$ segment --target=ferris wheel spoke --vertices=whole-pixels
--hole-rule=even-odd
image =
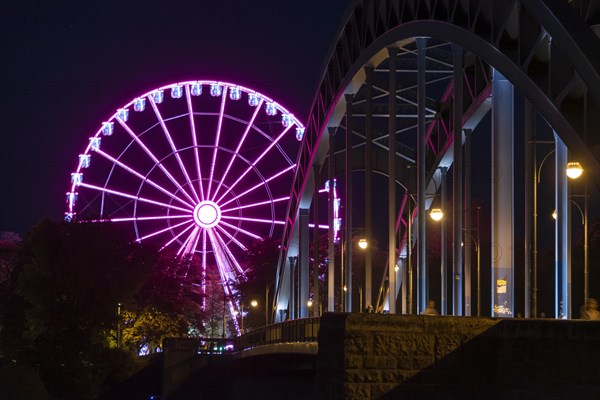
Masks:
[[[184,189],[181,185],[164,166],[151,151],[139,138],[124,121],[120,118],[116,118],[119,123],[146,153],[155,163],[167,177],[193,204],[195,201]]]
[[[186,209],[169,204],[160,202],[130,194],[114,190],[93,185],[82,182],[78,185],[81,187],[84,187],[95,190],[135,200],[168,208],[191,213],[193,209]]]
[[[140,242],[151,237],[161,234],[170,230],[175,229],[188,223],[193,225],[193,219],[189,219],[178,224],[156,231],[144,236],[137,239],[136,242]]]
[[[245,274],[239,263],[228,247],[224,242],[218,232],[214,232],[214,234],[220,244],[222,249],[224,249],[227,255],[240,275],[242,275],[245,279]]]
[[[211,187],[213,178],[217,155],[220,139],[222,124],[224,113],[225,106],[227,95],[227,87],[224,87],[222,95],[222,99],[221,103],[217,129],[216,134],[215,143],[213,151],[212,163],[211,163],[209,179],[208,181],[207,198],[210,198]]]
[[[175,236],[160,248],[159,251],[161,251],[167,247],[169,246],[186,232],[193,228],[195,226],[191,224],[189,226],[183,229],[180,233]]]
[[[290,129],[294,125],[292,124],[285,128],[279,136],[273,141],[271,143],[257,158],[241,175],[225,192],[219,199],[217,202],[218,204],[222,199],[226,195],[239,183],[266,154],[268,154],[271,149],[281,140]]]
[[[265,180],[257,184],[249,189],[221,204],[221,208],[228,204],[234,201],[264,185],[276,178],[291,170],[293,170],[296,166],[296,164],[293,164]]]
[[[202,183],[202,176],[200,164],[199,149],[197,140],[195,124],[192,104],[191,97],[190,89],[189,85],[186,85],[186,97],[188,109],[190,123],[190,127],[194,149],[197,176],[198,178],[198,184],[200,192],[201,200],[203,201],[205,200],[204,191]]]
[[[220,226],[218,225],[215,227],[224,234],[241,249],[244,251],[246,251],[248,250],[246,246],[245,246],[238,240],[232,235]]]
[[[158,118],[160,124],[178,163],[183,174],[197,202],[201,202],[199,198],[192,183],[187,170],[184,165],[170,133],[154,100],[153,96],[148,96],[148,98],[157,118]]]
[[[180,248],[177,254],[178,256],[180,255],[184,256],[188,255],[192,253],[192,248],[197,244],[196,237],[198,236],[198,232],[200,228],[201,227],[195,226],[194,230],[191,233]],[[186,277],[187,275],[187,271],[185,275]]]
[[[236,149],[232,155],[228,165],[219,182],[219,183],[214,192],[212,199],[214,201],[222,185],[225,180],[232,165],[238,155],[241,148],[261,108],[264,101],[265,100],[261,99],[258,104],[251,118],[246,127],[241,139],[240,140]]]
[[[207,234],[206,230],[202,230],[202,262],[201,266],[202,270],[201,272],[202,276],[201,280],[203,296],[202,301],[203,307],[202,305],[204,311],[206,308],[206,280],[207,258]]]
[[[235,226],[226,222],[222,219],[221,219],[220,223],[234,230],[244,234],[255,239],[262,240],[262,238],[260,236],[248,231],[241,228]]]
[[[236,216],[225,216],[223,214],[221,218],[225,219],[234,220],[238,220],[250,222],[262,223],[269,224],[284,225],[285,221],[276,220],[268,219],[252,218]]]
[[[283,201],[288,201],[290,197],[288,196],[284,197],[275,199],[271,199],[264,201],[245,205],[228,209],[221,209],[222,213],[234,211],[248,208],[266,205],[275,203]]]
[[[99,149],[98,148],[95,152],[110,161],[118,165],[138,178],[154,187],[170,197],[191,208],[195,207],[194,206],[180,198],[156,183],[150,179],[147,178],[132,168]]]
[[[98,220],[98,222],[128,222],[141,221],[160,220],[190,218],[189,214],[185,215],[167,215],[155,216],[139,217],[117,218],[113,218],[102,220]]]

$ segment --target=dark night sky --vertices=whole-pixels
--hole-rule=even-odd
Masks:
[[[0,230],[24,233],[44,215],[62,219],[71,170],[75,168],[76,158],[101,122],[132,98],[151,89],[174,82],[192,79],[213,79],[240,83],[275,99],[294,113],[304,122],[310,109],[322,66],[350,1],[346,0],[236,0],[212,0],[171,2],[107,1],[27,1],[7,0],[0,3],[0,83],[1,87],[0,112]]]

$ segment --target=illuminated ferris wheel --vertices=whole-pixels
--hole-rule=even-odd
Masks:
[[[304,128],[295,117],[277,102],[255,91],[235,84],[213,81],[190,81],[164,86],[141,95],[117,110],[89,140],[86,148],[79,156],[76,170],[72,173],[65,217],[68,221],[109,222],[131,224],[138,242],[157,241],[161,249],[172,248],[182,260],[198,257],[204,280],[207,268],[217,268],[226,295],[231,298],[234,292],[230,284],[244,277],[245,270],[238,260],[251,241],[280,234],[279,228],[283,227],[295,165],[298,144],[304,133]],[[230,310],[233,314],[239,306],[230,300]]]

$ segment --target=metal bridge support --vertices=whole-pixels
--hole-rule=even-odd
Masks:
[[[395,181],[396,159],[396,139],[395,135],[396,129],[396,68],[397,48],[388,48],[389,56],[389,85],[388,106],[389,110],[388,121],[388,146],[389,150],[388,165],[388,174],[389,178],[388,185],[388,253],[388,270],[389,314],[396,314],[396,274],[395,270],[396,260],[396,231],[395,227],[396,217],[396,185]]]
[[[345,163],[345,200],[344,204],[345,210],[345,231],[344,236],[345,240],[344,257],[345,262],[344,269],[343,285],[344,307],[346,312],[352,312],[352,257],[353,243],[352,232],[353,228],[352,211],[352,162],[353,152],[352,147],[353,143],[352,139],[353,135],[352,128],[352,117],[353,95],[346,95],[346,140]]]
[[[566,175],[566,170],[568,159],[568,149],[562,140],[555,134],[556,143],[555,160],[555,180],[556,184],[555,189],[556,214],[555,233],[555,317],[562,319],[571,319],[571,253],[570,222],[570,205],[568,189],[568,179]]]
[[[440,311],[441,315],[447,315],[447,265],[446,244],[447,240],[446,233],[446,218],[442,218],[441,223],[441,232],[440,239],[441,247],[440,251],[441,265],[440,264],[441,272],[441,307]],[[446,201],[447,197],[447,167],[441,167],[441,206],[442,210],[446,210],[447,205]]]
[[[514,317],[514,294],[513,290],[514,270],[514,186],[513,167],[514,151],[513,147],[514,137],[514,89],[512,83],[503,76],[497,70],[493,70],[492,113],[492,241],[493,245],[492,254],[492,304],[491,317]]]
[[[364,307],[372,305],[372,249],[373,245],[372,240],[372,151],[373,129],[373,112],[372,108],[373,86],[373,74],[374,68],[370,66],[365,67],[366,79],[366,88],[365,92],[366,98],[365,140],[365,153],[364,155],[365,165],[365,236],[368,244],[365,256],[365,277],[364,300]]]
[[[299,270],[298,275],[298,297],[299,301],[298,308],[299,312],[297,317],[301,318],[305,318],[309,317],[308,301],[309,297],[309,260],[310,256],[309,229],[309,209],[305,208],[299,208],[299,251],[298,266]]]
[[[320,199],[319,186],[321,181],[320,174],[321,165],[313,164],[314,180],[313,212],[314,223],[313,236],[313,256],[314,260],[313,265],[313,311],[311,316],[320,316],[321,303],[320,294],[319,276],[320,258],[320,230],[319,226],[320,206]]]
[[[464,262],[465,266],[464,270],[465,276],[464,280],[465,284],[464,291],[465,316],[472,316],[472,281],[471,256],[473,240],[471,217],[472,206],[471,203],[471,142],[472,130],[465,128],[464,161],[464,208],[465,212],[464,219],[464,225],[463,229],[465,233],[463,234],[464,248]]]
[[[328,213],[328,223],[329,227],[328,232],[328,302],[327,311],[331,312],[335,311],[334,291],[335,289],[335,262],[334,241],[335,237],[334,232],[334,194],[335,162],[335,149],[333,137],[335,133],[335,128],[328,128],[329,142],[329,160],[328,169],[329,174]]]
[[[417,131],[417,164],[418,182],[417,186],[418,196],[418,253],[417,258],[418,262],[417,279],[418,283],[417,300],[417,314],[421,314],[425,310],[428,297],[428,288],[426,246],[426,212],[425,208],[426,192],[426,124],[425,118],[426,104],[426,46],[429,38],[417,37],[416,42],[418,53],[418,63],[417,102],[417,122],[418,126]],[[393,274],[393,269],[391,269],[389,274]],[[394,268],[391,264],[389,268]]]
[[[462,151],[462,126],[463,104],[463,65],[462,48],[453,44],[453,82],[454,86],[453,119],[453,148],[454,152],[453,169],[453,272],[454,276],[453,283],[453,315],[458,316],[463,315],[463,284],[462,233],[463,203],[462,198],[463,192],[463,179],[462,172],[463,168]]]

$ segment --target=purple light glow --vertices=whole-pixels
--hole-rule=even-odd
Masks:
[[[237,84],[206,80],[180,82],[156,88],[134,98],[105,120],[80,154],[67,196],[67,221],[107,222],[133,224],[138,242],[150,239],[159,240],[162,249],[175,246],[179,260],[186,262],[201,254],[202,292],[206,294],[207,269],[213,266],[218,270],[230,313],[240,308],[233,299],[235,291],[229,283],[245,279],[244,266],[238,261],[252,240],[276,235],[275,230],[285,223],[275,219],[273,215],[283,215],[289,200],[289,184],[296,166],[292,161],[296,150],[287,139],[288,129],[295,129],[297,137],[304,129],[294,115],[269,97]],[[268,137],[261,126],[273,126],[276,121],[285,127],[273,137]],[[244,94],[248,96],[248,103],[226,104],[227,100],[240,100]],[[210,96],[201,98],[203,85],[210,88]],[[185,94],[184,112],[177,103]],[[237,320],[232,318],[234,329],[239,333]],[[148,103],[154,112],[144,112]],[[134,157],[144,152],[148,159]],[[202,307],[206,310],[206,298],[202,299]],[[229,124],[224,118],[241,124]],[[129,124],[130,110],[135,111]],[[243,107],[256,108],[244,112]],[[83,182],[83,168],[87,168]],[[101,157],[91,156],[93,151]]]

